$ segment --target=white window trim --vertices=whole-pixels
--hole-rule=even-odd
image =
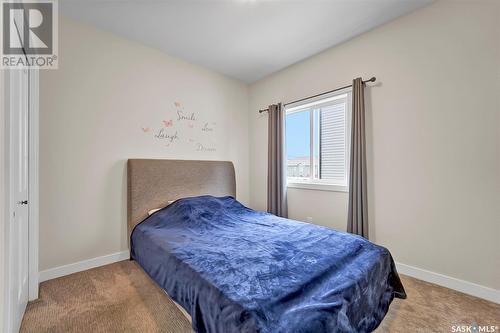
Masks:
[[[287,187],[290,188],[302,189],[311,190],[329,191],[340,192],[348,192],[348,185],[342,185],[323,183],[316,183],[309,181],[305,182],[287,182]]]
[[[348,108],[346,118],[346,131],[347,135],[346,139],[347,147],[350,147],[346,151],[346,184],[338,184],[330,183],[326,180],[320,180],[309,178],[291,178],[287,177],[287,187],[299,189],[340,192],[349,192],[349,169],[351,136],[350,138],[351,128],[352,102],[351,98],[348,98]],[[297,102],[289,105],[285,107],[285,118],[287,114],[298,112],[311,107],[320,107],[333,101],[340,98],[341,95],[346,94],[352,94],[352,87],[348,87],[331,93],[309,99],[305,101]],[[310,124],[311,128],[310,133],[310,150],[313,151],[314,140],[313,127],[313,114],[311,111],[311,117]],[[314,157],[311,153],[310,162],[312,172],[314,172]]]

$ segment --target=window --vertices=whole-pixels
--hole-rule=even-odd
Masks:
[[[324,95],[319,98],[313,98],[286,106],[286,142],[287,174],[288,186],[313,189],[347,191],[348,185],[348,175],[350,126],[351,90],[349,89],[336,92],[328,95]]]

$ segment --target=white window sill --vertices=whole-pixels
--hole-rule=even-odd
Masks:
[[[329,184],[317,183],[295,182],[288,182],[286,187],[293,188],[303,189],[310,190],[331,191],[338,192],[348,192],[348,186]]]

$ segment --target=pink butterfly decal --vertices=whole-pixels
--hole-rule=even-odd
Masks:
[[[174,104],[176,107],[180,107],[181,106],[180,102],[174,102]]]
[[[167,127],[171,127],[173,125],[173,121],[171,118],[170,120],[166,121],[168,120],[163,120],[164,126]]]
[[[152,130],[148,127],[141,127],[143,132],[146,133],[151,131]]]

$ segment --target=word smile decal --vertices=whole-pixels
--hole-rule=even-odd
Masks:
[[[187,115],[183,112],[185,111],[178,110],[177,113],[177,120],[180,121],[196,121],[196,117],[193,111],[192,113],[191,113]]]

